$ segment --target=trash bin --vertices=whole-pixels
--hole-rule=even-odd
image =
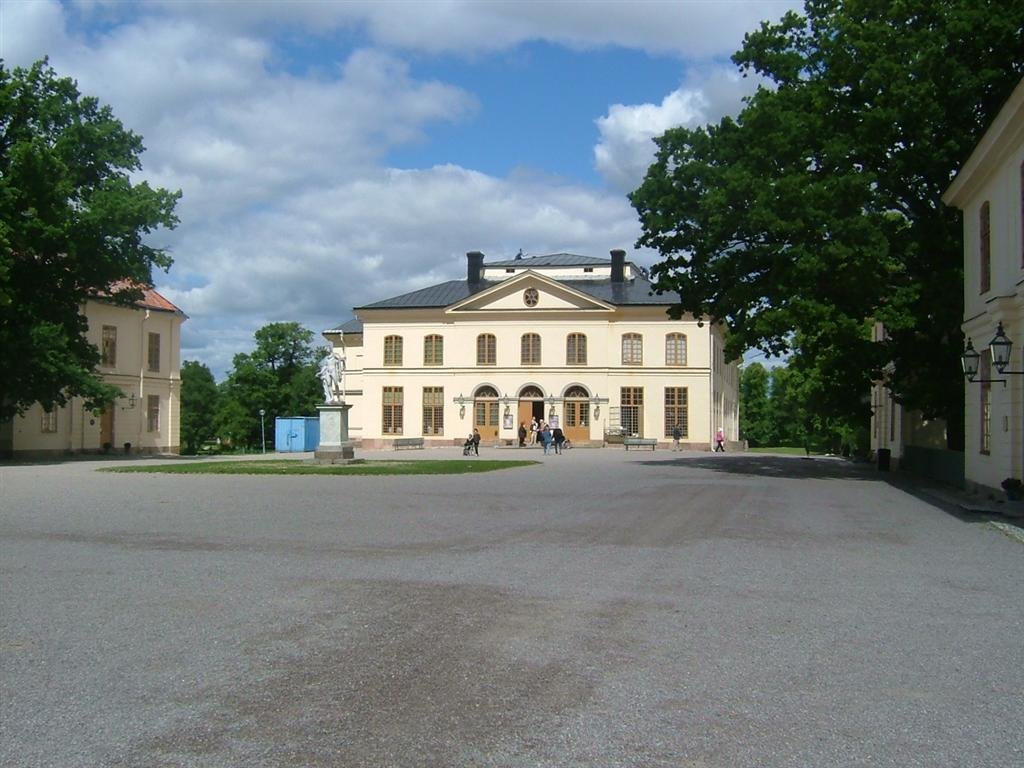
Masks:
[[[877,466],[879,471],[890,471],[890,466],[891,450],[887,449],[881,448],[877,450]]]

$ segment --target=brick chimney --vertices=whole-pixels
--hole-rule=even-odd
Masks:
[[[482,281],[484,254],[478,251],[471,251],[467,253],[467,282],[470,284],[476,284]]]
[[[624,282],[625,268],[624,270],[625,260],[625,250],[619,249],[614,249],[610,251],[611,257],[611,282],[616,283],[620,283]]]

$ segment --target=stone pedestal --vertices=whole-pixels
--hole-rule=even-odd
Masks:
[[[354,448],[349,439],[348,424],[348,412],[353,406],[343,403],[317,405],[319,413],[319,444],[314,453],[315,460],[332,463],[354,459]]]

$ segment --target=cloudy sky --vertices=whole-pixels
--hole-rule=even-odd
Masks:
[[[182,336],[182,357],[204,362],[222,379],[236,352],[252,350],[252,331],[269,322],[294,320],[317,332],[349,319],[353,307],[465,274],[465,251],[482,250],[489,259],[564,251],[605,258],[611,248],[625,248],[634,262],[650,266],[656,254],[632,249],[640,227],[625,194],[637,186],[654,152],[651,137],[674,125],[698,125],[736,112],[754,83],[740,78],[728,58],[762,19],[775,20],[797,3],[783,0],[579,2],[337,2],[237,1],[228,3],[5,0],[0,5],[0,56],[10,68],[48,56],[56,70],[77,80],[82,93],[96,96],[146,142],[141,179],[182,193],[179,228],[155,236],[176,259],[170,272],[155,275],[157,288],[190,315]]]

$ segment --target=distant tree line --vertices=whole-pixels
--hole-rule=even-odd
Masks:
[[[769,369],[757,362],[744,366],[740,382],[740,435],[753,447],[801,447],[809,451],[822,451],[848,455],[867,452],[869,437],[867,420],[828,416],[821,406],[821,399],[829,396],[830,390],[814,369],[801,368],[798,362]]]
[[[184,361],[181,370],[181,444],[183,453],[195,454],[207,443],[218,441],[222,447],[237,449],[259,449],[261,441],[260,408],[266,412],[264,417],[268,446],[273,446],[274,419],[279,416],[307,416],[316,414],[316,405],[322,401],[322,391],[317,375],[317,363],[327,350],[313,345],[314,334],[293,321],[267,324],[254,333],[255,349],[250,353],[239,353],[234,356],[232,368],[223,382],[217,384],[208,366],[195,361]]]

